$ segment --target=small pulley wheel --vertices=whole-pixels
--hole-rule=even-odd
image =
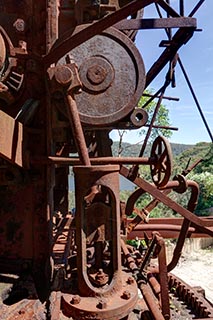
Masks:
[[[170,144],[167,139],[161,136],[158,136],[153,143],[151,151],[151,158],[152,158],[154,162],[150,166],[152,179],[155,185],[159,188],[163,187],[166,185],[170,178],[172,169],[172,153]]]
[[[139,108],[135,108],[132,113],[130,117],[130,119],[133,125],[137,128],[139,128],[143,126],[147,123],[148,119],[148,113],[143,109]]]

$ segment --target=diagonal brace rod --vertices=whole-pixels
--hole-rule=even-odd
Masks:
[[[97,34],[99,34],[104,30],[113,25],[119,21],[133,14],[139,10],[151,4],[151,3],[155,3],[160,0],[136,0],[131,2],[125,6],[111,14],[104,17],[98,21],[90,25],[84,29],[78,32],[73,35],[68,36],[64,41],[60,43],[54,48],[45,56],[43,57],[43,61],[46,66],[48,66],[53,63],[57,62],[60,58],[79,45],[88,40]]]

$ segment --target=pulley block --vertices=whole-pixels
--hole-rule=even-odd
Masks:
[[[69,53],[73,58],[79,69],[79,74],[82,85],[82,92],[75,96],[81,120],[84,125],[95,126],[108,126],[119,121],[131,113],[137,104],[143,92],[145,84],[145,70],[143,61],[137,49],[132,41],[125,35],[121,32],[111,27],[102,33],[85,42],[74,49]],[[66,64],[65,57],[59,60],[57,65]]]

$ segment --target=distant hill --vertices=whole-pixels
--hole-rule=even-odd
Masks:
[[[195,159],[198,158],[203,158],[208,153],[210,148],[212,144],[210,143],[204,142],[200,142],[192,146],[190,147],[192,148],[188,148],[184,150],[180,153],[178,154],[180,159],[192,157],[191,158]]]
[[[141,148],[142,145],[140,144],[132,144],[124,142],[123,144],[122,142],[122,149],[121,156],[126,157],[136,157],[139,155]],[[195,146],[191,145],[188,145],[175,143],[171,143],[172,152],[174,157],[177,156],[186,150],[192,149]],[[114,141],[112,147],[112,151],[114,156],[117,156],[118,154],[119,143],[118,141]],[[144,155],[145,157],[150,156],[151,145],[148,145],[145,151]]]
[[[212,143],[200,142],[190,148],[185,150],[179,154],[175,157],[175,164],[177,168],[181,166],[183,167],[186,166],[189,161],[190,161],[189,165],[191,166],[194,163],[199,159],[203,159],[205,161],[203,161],[198,165],[194,171],[195,172],[200,173],[206,171],[212,173],[213,165],[213,145]]]

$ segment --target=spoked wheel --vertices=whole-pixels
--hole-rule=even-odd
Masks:
[[[159,188],[165,186],[169,180],[170,176],[171,176],[172,166],[172,153],[170,144],[167,139],[161,136],[160,136],[155,139],[151,151],[151,159],[152,157],[154,159],[154,163],[150,165],[152,179],[155,185]]]

